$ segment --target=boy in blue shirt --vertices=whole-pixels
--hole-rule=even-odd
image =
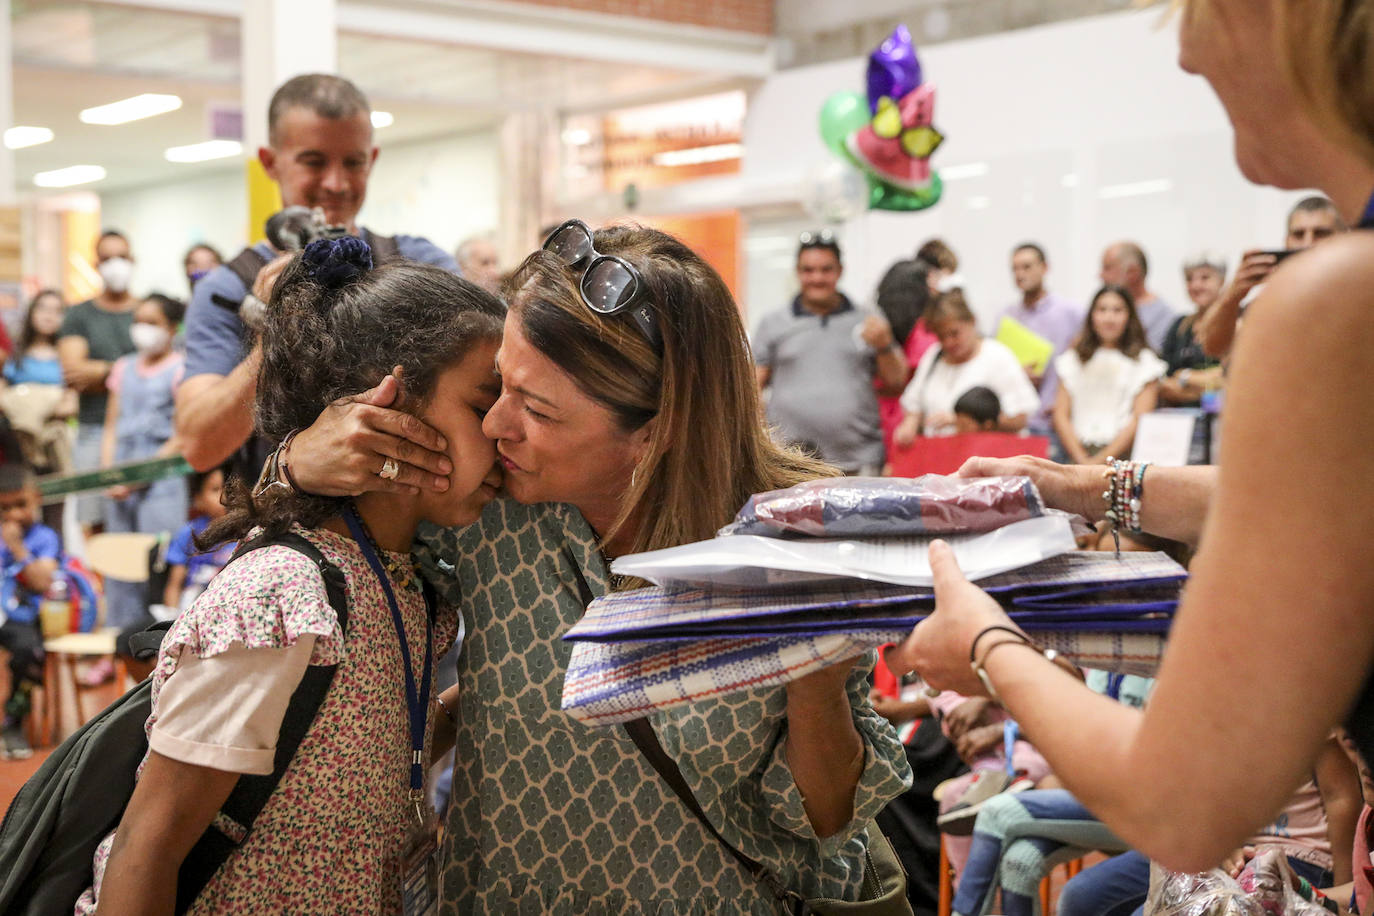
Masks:
[[[190,481],[192,493],[191,509],[194,517],[173,536],[167,551],[168,576],[163,597],[163,604],[179,613],[186,610],[205,588],[216,573],[227,564],[237,546],[236,541],[220,544],[208,552],[201,553],[193,542],[212,522],[226,514],[221,499],[224,483],[223,470],[216,468],[206,472],[191,475]]]
[[[31,756],[32,751],[24,735],[22,724],[30,711],[32,687],[43,679],[43,653],[39,614],[42,599],[59,568],[61,553],[60,538],[54,530],[38,522],[40,502],[35,475],[25,465],[9,464],[0,467],[0,596],[4,597],[0,611],[0,646],[8,650],[11,685],[0,735],[5,759],[23,759]]]

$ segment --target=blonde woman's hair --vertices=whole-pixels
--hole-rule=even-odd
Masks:
[[[1366,160],[1374,162],[1374,0],[1286,0],[1274,2],[1276,49],[1288,78],[1318,120],[1339,139],[1355,141]],[[1212,0],[1170,0],[1171,10],[1181,10],[1184,17],[1212,15]],[[1151,0],[1140,0],[1140,5],[1152,5]]]
[[[762,419],[753,362],[737,306],[721,277],[687,246],[663,232],[638,226],[615,226],[594,232],[596,251],[619,256],[634,265],[641,275],[648,303],[663,333],[663,354],[657,353],[627,313],[603,316],[586,307],[577,288],[582,274],[543,250],[530,255],[511,278],[507,292],[511,310],[528,342],[571,376],[582,392],[611,411],[624,432],[634,431],[653,420],[647,449],[635,469],[619,515],[609,531],[599,532],[605,544],[633,517],[644,520],[631,545],[635,551],[659,549],[708,538],[730,521],[751,494],[837,474],[832,467],[773,441]]]

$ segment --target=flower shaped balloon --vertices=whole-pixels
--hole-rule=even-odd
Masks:
[[[837,92],[826,100],[820,112],[820,133],[827,146],[863,172],[869,184],[869,209],[912,211],[928,208],[939,201],[943,189],[938,174],[931,167],[930,158],[945,138],[934,126],[935,86],[925,83],[909,30],[901,24],[870,56],[867,74],[867,97],[857,92]]]

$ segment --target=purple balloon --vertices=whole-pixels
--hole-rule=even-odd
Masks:
[[[880,98],[886,96],[896,102],[923,83],[922,69],[915,50],[911,34],[905,25],[898,25],[891,34],[870,56],[867,72],[867,95],[871,113],[876,114]]]

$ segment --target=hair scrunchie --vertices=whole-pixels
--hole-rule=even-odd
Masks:
[[[309,275],[314,282],[327,289],[337,290],[359,279],[373,267],[372,251],[366,243],[353,235],[334,239],[320,239],[308,244],[301,256]]]

